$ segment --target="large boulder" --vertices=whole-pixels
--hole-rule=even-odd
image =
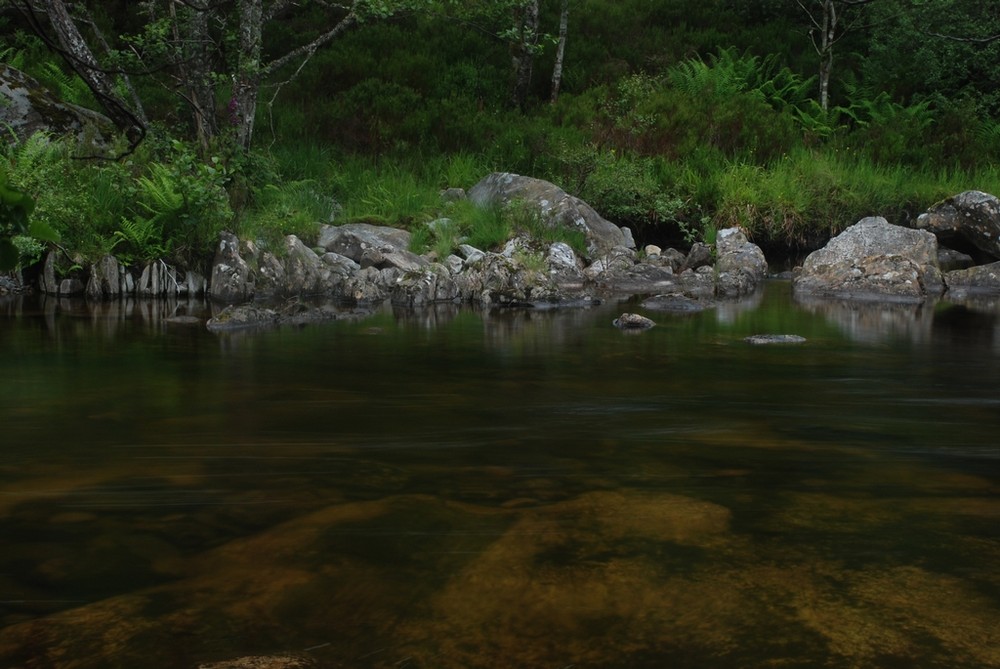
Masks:
[[[240,249],[240,240],[230,232],[222,232],[213,263],[212,272],[209,287],[209,292],[212,299],[220,303],[237,304],[249,301],[254,297],[255,289],[255,274],[249,264],[242,256]]]
[[[586,235],[589,255],[595,257],[615,247],[635,247],[634,241],[617,226],[599,215],[592,207],[553,184],[543,180],[510,173],[492,173],[483,179],[469,190],[467,195],[469,200],[480,207],[505,206],[519,202],[540,214],[546,224],[555,228],[561,227],[581,231]]]
[[[768,265],[762,250],[757,246],[749,241],[739,228],[728,228],[718,232],[716,243],[716,263],[715,267],[716,283],[716,295],[722,298],[738,298],[754,292],[767,275]]]
[[[12,134],[19,141],[23,141],[37,132],[43,131],[58,136],[72,136],[80,143],[92,147],[103,147],[115,132],[114,124],[106,117],[94,111],[61,101],[35,79],[9,65],[0,63],[0,126],[8,130],[4,134],[9,140]]]
[[[937,240],[932,233],[889,224],[883,217],[869,217],[860,221],[832,239],[825,247],[810,254],[792,283],[796,294],[860,299],[919,301],[942,294],[944,286],[937,259]]]
[[[916,227],[933,232],[946,247],[957,238],[996,259],[1000,259],[1000,199],[984,192],[972,190],[960,193],[934,205],[916,219]]]

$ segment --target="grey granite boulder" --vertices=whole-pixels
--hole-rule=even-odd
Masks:
[[[944,285],[937,259],[937,239],[930,232],[891,225],[882,217],[869,217],[860,221],[832,239],[825,247],[810,254],[803,264],[801,271],[792,281],[795,294],[858,299],[917,301],[938,296],[943,292]]]
[[[491,173],[468,191],[468,199],[479,207],[506,206],[518,202],[538,213],[546,224],[555,228],[561,227],[582,232],[586,235],[589,255],[595,256],[617,246],[634,248],[634,241],[612,222],[606,220],[584,201],[567,193],[556,185],[540,179],[509,173]]]
[[[748,241],[746,235],[738,228],[728,228],[718,232],[716,243],[716,262],[715,266],[716,284],[716,295],[722,298],[736,298],[751,294],[767,276],[768,266],[764,255],[760,248]]]
[[[990,194],[974,190],[960,193],[934,205],[918,217],[916,223],[916,227],[933,232],[946,247],[952,239],[958,238],[974,246],[993,258],[1000,259],[1000,199]]]
[[[240,248],[240,240],[230,232],[222,232],[213,263],[209,287],[209,292],[212,299],[220,303],[235,304],[246,302],[253,298],[255,290],[255,275],[251,267],[242,256]]]

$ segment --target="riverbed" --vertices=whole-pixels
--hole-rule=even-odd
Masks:
[[[0,667],[187,668],[252,655],[298,654],[325,668],[592,668],[937,667],[978,669],[1000,666],[1000,313],[994,303],[898,305],[794,301],[786,282],[772,282],[753,298],[696,313],[656,313],[634,300],[610,300],[588,308],[484,311],[448,305],[422,311],[345,309],[338,320],[294,328],[212,335],[202,326],[212,307],[202,302],[99,305],[25,297],[0,302],[0,538]],[[625,310],[649,316],[657,327],[635,334],[610,325]],[[746,336],[791,333],[807,339],[800,344],[750,345]]]

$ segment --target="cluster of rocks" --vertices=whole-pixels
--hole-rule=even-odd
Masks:
[[[917,219],[915,229],[894,225],[880,217],[865,218],[832,239],[825,247],[810,254],[794,275],[793,284],[796,295],[884,301],[919,302],[940,297],[960,299],[975,293],[1000,293],[1000,201],[994,196],[977,191],[966,191],[935,205]],[[992,262],[977,264],[974,255]]]
[[[508,241],[503,249],[492,251],[461,244],[446,258],[412,252],[410,231],[362,223],[322,226],[315,247],[290,234],[276,250],[228,233],[221,234],[209,278],[191,270],[181,270],[159,260],[139,268],[126,267],[108,255],[84,272],[61,277],[56,252],[46,257],[38,283],[42,292],[61,296],[82,294],[97,301],[125,297],[177,297],[207,295],[217,304],[244,305],[222,312],[208,325],[219,330],[264,323],[303,322],[331,317],[335,312],[272,308],[265,306],[290,297],[319,296],[344,304],[374,305],[388,301],[397,306],[414,307],[445,303],[472,303],[486,307],[588,304],[608,296],[647,295],[642,307],[655,311],[689,312],[752,295],[769,273],[763,252],[738,227],[719,231],[714,245],[695,244],[688,253],[649,245],[639,252],[629,230],[610,223],[585,203],[548,182],[508,173],[494,173],[468,191],[449,189],[448,199],[464,197],[483,207],[523,206],[531,208],[545,225],[582,231],[587,249],[578,251],[562,242],[544,244],[522,235]],[[947,199],[918,218],[916,229],[893,225],[878,217],[865,218],[807,257],[792,279],[796,296],[899,301],[918,301],[971,291],[1000,291],[1000,262],[976,265],[973,258],[942,246],[944,242],[973,249],[983,258],[1000,257],[1000,201],[990,195],[973,191]],[[447,225],[446,219],[428,225]]]

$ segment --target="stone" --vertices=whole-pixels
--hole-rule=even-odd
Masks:
[[[412,236],[407,231],[386,226],[379,226],[363,223],[353,223],[339,226],[325,225],[321,227],[318,245],[329,251],[340,254],[360,263],[364,252],[369,249],[377,250],[384,254],[407,250]]]
[[[429,266],[427,270],[403,274],[392,288],[390,297],[392,304],[399,306],[418,307],[443,302],[461,302],[460,290],[447,267],[439,264]]]
[[[1000,199],[993,195],[973,190],[960,193],[934,205],[916,219],[916,227],[934,233],[945,246],[957,238],[965,241],[994,259],[1000,259]]]
[[[643,330],[651,328],[655,326],[655,322],[644,316],[633,313],[623,313],[613,321],[613,325],[618,328],[624,330]]]
[[[86,289],[87,298],[98,300],[113,299],[119,296],[121,292],[120,266],[117,259],[110,254],[104,256],[91,266],[90,275]]]
[[[183,285],[183,293],[189,296],[201,296],[206,293],[208,283],[205,277],[195,270],[186,270]]]
[[[240,242],[236,236],[228,232],[222,232],[213,263],[209,292],[212,300],[223,303],[236,304],[248,301],[253,298],[255,291],[255,276],[250,266],[243,258],[240,251]]]
[[[463,188],[455,187],[449,187],[440,192],[441,197],[445,202],[449,202],[465,200],[467,196],[466,192]]]
[[[716,244],[716,262],[715,266],[716,282],[716,296],[723,298],[737,298],[754,292],[767,275],[768,269],[767,262],[761,249],[748,241],[744,233],[738,228],[729,228],[718,232]]]
[[[45,257],[40,275],[38,281],[39,288],[42,293],[50,295],[59,295],[59,281],[57,278],[57,273],[59,260],[57,255],[57,251],[50,251]]]
[[[84,284],[78,278],[73,277],[63,279],[59,282],[58,295],[63,296],[73,296],[82,294],[85,290]]]
[[[656,245],[650,244],[644,247],[643,251],[644,255],[648,258],[660,256],[662,252],[662,248]]]
[[[743,341],[755,345],[793,344],[798,344],[806,342],[806,338],[798,335],[788,334],[759,334],[746,337]]]
[[[1000,262],[976,266],[964,269],[950,271],[945,274],[945,282],[948,288],[949,296],[959,292],[1000,293]]]
[[[279,315],[276,311],[263,307],[250,304],[228,305],[215,316],[209,319],[205,326],[212,332],[239,330],[257,327],[273,325],[278,321]]]
[[[459,255],[464,259],[466,264],[474,264],[484,257],[484,252],[470,245],[462,243],[458,247]]]
[[[629,242],[621,228],[603,218],[591,206],[551,183],[543,180],[511,173],[497,172],[487,176],[469,190],[467,194],[469,200],[480,207],[502,207],[518,202],[538,213],[547,226],[554,227],[581,231],[586,235],[588,254],[594,257],[617,246],[627,246]]]
[[[713,255],[711,247],[701,242],[695,242],[686,257],[683,265],[681,271],[688,269],[696,270],[701,267],[713,265]]]
[[[574,282],[580,282],[584,279],[580,260],[573,249],[568,244],[561,242],[554,242],[549,247],[545,259],[549,273],[559,281]]]
[[[883,217],[870,217],[861,220],[832,239],[825,247],[810,254],[793,280],[793,288],[796,294],[862,299],[917,301],[938,296],[943,292],[944,284],[937,262],[937,238],[926,230],[916,230],[889,224]]]
[[[13,135],[21,143],[38,132],[45,132],[55,136],[71,136],[90,150],[101,150],[115,134],[115,128],[111,120],[99,113],[79,106],[63,102],[36,80],[10,65],[0,63],[0,126],[6,129],[5,135],[9,141]]]
[[[938,264],[942,272],[949,272],[955,270],[966,269],[976,264],[973,258],[969,255],[956,250],[943,247],[939,247],[938,252]]]

